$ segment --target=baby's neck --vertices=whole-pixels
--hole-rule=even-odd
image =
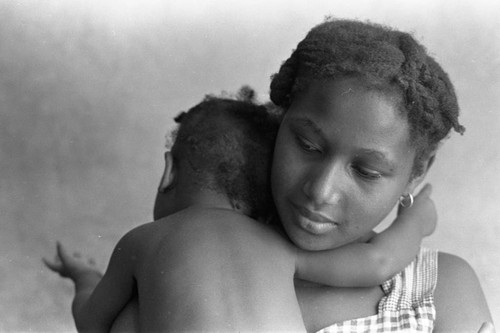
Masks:
[[[222,209],[227,210],[246,215],[247,211],[246,207],[243,205],[233,205],[229,198],[224,194],[211,190],[202,189],[202,190],[197,191],[195,195],[188,196],[183,200],[179,204],[178,208],[181,210],[190,207],[198,207],[206,209]]]

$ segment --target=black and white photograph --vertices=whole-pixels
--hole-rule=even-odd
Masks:
[[[0,332],[9,332],[439,332],[492,333],[500,324],[500,34],[500,2],[492,0],[252,0],[0,0]]]

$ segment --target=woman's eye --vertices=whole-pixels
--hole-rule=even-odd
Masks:
[[[320,151],[313,143],[306,139],[302,137],[299,136],[296,138],[299,145],[303,150],[310,152],[318,152]]]
[[[359,167],[354,167],[354,170],[362,177],[369,180],[374,180],[378,179],[383,175],[381,174],[382,173],[362,167],[357,166]]]

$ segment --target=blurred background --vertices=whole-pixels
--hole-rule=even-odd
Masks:
[[[425,241],[426,245],[462,256],[474,267],[482,284],[496,324],[500,325],[500,192],[500,26],[500,3],[493,0],[406,1],[396,0],[338,1],[268,1],[192,1],[69,0],[21,1],[0,0],[0,331],[74,331],[70,310],[73,288],[69,281],[61,279],[42,265],[41,257],[54,257],[56,240],[62,241],[71,251],[78,250],[95,258],[100,268],[105,269],[113,246],[127,230],[152,219],[152,204],[162,168],[165,135],[172,127],[172,117],[199,102],[206,93],[234,92],[243,84],[254,86],[261,101],[267,101],[270,77],[312,26],[321,22],[325,16],[365,19],[413,32],[449,73],[456,86],[462,111],[462,123],[468,128],[464,136],[452,135],[441,151],[429,176],[440,217],[437,232]]]

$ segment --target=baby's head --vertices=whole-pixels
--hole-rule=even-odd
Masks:
[[[207,96],[203,101],[189,110],[178,115],[175,119],[179,126],[175,134],[172,155],[174,163],[183,167],[178,172],[184,172],[189,178],[194,188],[207,189],[226,195],[234,208],[241,209],[253,218],[267,218],[273,211],[273,207],[269,179],[275,139],[279,125],[279,116],[269,111],[265,106],[257,105],[250,99],[240,100]],[[247,89],[244,93],[248,96],[252,95],[251,91]]]
[[[454,89],[447,75],[440,66],[410,34],[394,30],[384,26],[356,21],[342,20],[328,20],[311,30],[299,44],[291,56],[281,67],[279,72],[273,76],[271,86],[271,101],[286,110],[298,94],[307,90],[311,81],[324,80],[334,80],[346,78],[359,78],[368,88],[397,95],[401,111],[407,118],[410,129],[410,139],[416,150],[412,174],[416,176],[422,173],[425,161],[437,148],[439,142],[447,136],[451,128],[460,133],[464,133],[464,127],[458,123],[458,104]]]

